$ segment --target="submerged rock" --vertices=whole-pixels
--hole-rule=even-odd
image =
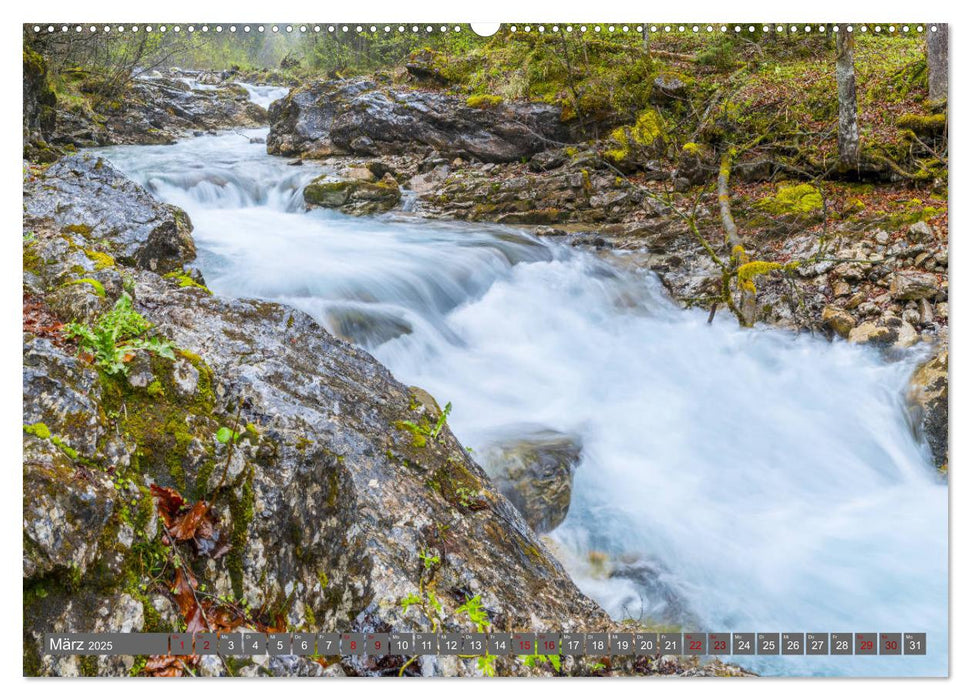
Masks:
[[[341,307],[330,310],[327,315],[329,323],[339,337],[366,347],[372,348],[400,336],[409,334],[413,331],[412,326],[398,315],[384,310],[367,308],[362,305],[352,307]]]
[[[327,176],[319,177],[304,188],[304,199],[307,205],[338,209],[347,214],[364,215],[382,213],[394,208],[401,200],[401,189],[389,174],[383,179],[377,182],[371,182],[362,179],[342,180],[332,180]]]
[[[523,102],[506,102],[485,108],[468,105],[463,98],[435,92],[385,87],[366,80],[357,79],[311,83],[291,92],[288,97],[270,106],[271,130],[267,141],[268,152],[284,155],[324,156],[336,153],[367,155],[410,153],[421,147],[435,149],[448,158],[475,158],[488,162],[516,161],[545,149],[549,141],[566,141],[567,134],[560,120],[560,110],[552,105]]]
[[[514,437],[497,441],[483,451],[483,464],[502,494],[514,504],[529,524],[539,533],[550,532],[565,520],[571,502],[573,475],[581,459],[582,445],[579,436],[541,428],[533,428]]]

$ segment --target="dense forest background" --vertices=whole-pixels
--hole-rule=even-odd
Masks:
[[[635,26],[585,25],[572,31],[504,26],[494,37],[480,37],[466,27],[390,27],[324,26],[290,31],[242,31],[244,24],[215,27],[174,30],[106,31],[101,27],[49,32],[25,26],[25,45],[45,56],[49,81],[60,105],[81,110],[118,99],[133,75],[170,67],[237,72],[295,85],[308,78],[382,74],[392,81],[404,66],[429,85],[487,100],[539,100],[563,105],[563,117],[590,138],[602,138],[623,124],[631,128],[614,135],[616,162],[629,167],[631,147],[677,157],[686,144],[711,144],[720,152],[727,143],[741,156],[750,152],[768,153],[793,176],[851,169],[848,161],[865,161],[863,171],[893,172],[904,179],[929,181],[944,174],[940,139],[945,121],[940,109],[946,97],[946,34],[919,33],[916,25],[895,25],[895,31],[834,32],[832,26],[774,25],[708,31],[637,31]],[[849,151],[837,147],[841,115],[851,133]],[[854,85],[839,84],[838,57],[850,66]],[[934,39],[944,36],[944,46],[935,50]]]

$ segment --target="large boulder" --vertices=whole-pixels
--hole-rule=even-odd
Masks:
[[[284,155],[325,156],[336,153],[366,155],[412,153],[417,148],[434,149],[448,157],[474,158],[488,162],[510,162],[526,158],[547,148],[550,141],[566,141],[567,134],[560,120],[560,110],[550,105],[524,102],[494,103],[472,106],[460,97],[434,92],[379,86],[367,80],[356,79],[312,83],[291,92],[288,97],[270,106],[271,129],[267,142],[269,152]]]
[[[908,401],[911,418],[918,434],[927,440],[936,467],[946,469],[948,462],[948,348],[944,347],[931,358],[919,366],[911,377]]]
[[[106,161],[89,155],[77,155],[64,158],[50,167],[44,177],[26,177],[24,185],[24,224],[36,227],[45,225],[53,227],[81,241],[81,248],[103,247],[102,251],[121,263],[166,273],[196,258],[189,217],[181,210],[159,202],[142,187],[128,179]]]
[[[514,504],[529,524],[539,533],[546,533],[556,528],[566,517],[571,501],[573,476],[581,457],[582,444],[578,436],[536,427],[517,432],[514,436],[498,440],[483,451],[483,464],[502,494]]]

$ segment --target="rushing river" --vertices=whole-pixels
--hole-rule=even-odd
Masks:
[[[735,661],[764,674],[911,675],[947,673],[947,489],[935,476],[926,448],[911,436],[902,397],[914,360],[888,363],[868,349],[769,329],[741,330],[728,315],[706,325],[706,313],[678,310],[653,277],[631,273],[618,263],[503,227],[426,221],[413,217],[355,218],[324,210],[304,211],[301,191],[320,166],[289,164],[248,139],[267,130],[194,138],[172,146],[113,147],[100,152],[153,193],[189,212],[206,280],[216,294],[274,299],[306,311],[330,329],[362,344],[406,383],[420,386],[455,407],[449,422],[461,442],[479,451],[499,429],[535,424],[581,436],[583,447],[569,516],[552,534],[554,548],[581,588],[616,617],[668,621],[707,631],[928,632],[926,657],[736,657]]]

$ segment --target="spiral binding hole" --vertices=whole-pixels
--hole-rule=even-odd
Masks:
[[[715,31],[753,34],[759,31],[797,34],[800,30],[807,35],[817,31],[822,34],[827,32],[827,25],[796,24],[758,25],[615,25],[525,25],[508,25],[509,32],[570,33],[574,31],[600,33],[630,33],[632,29],[638,33],[648,32],[711,33]],[[39,25],[31,25],[34,33],[74,32],[83,34],[86,26],[90,33],[105,33],[172,32],[179,33],[183,31],[182,25],[66,25]],[[350,33],[404,32],[432,34],[436,31],[443,34],[453,31],[459,33],[465,31],[461,25],[428,25],[368,26],[326,25],[327,33]],[[910,33],[912,30],[919,34],[927,32],[935,33],[941,30],[938,25],[928,24],[902,25],[858,24],[831,26],[834,33],[839,31],[882,34]],[[196,31],[222,33],[226,30],[232,34],[253,32],[251,25],[204,25],[185,25],[184,30],[192,34]],[[303,34],[310,32],[321,33],[324,28],[320,25],[269,25],[272,32],[278,34],[282,31],[291,35],[296,29]],[[257,24],[255,31],[265,33],[266,27]]]

